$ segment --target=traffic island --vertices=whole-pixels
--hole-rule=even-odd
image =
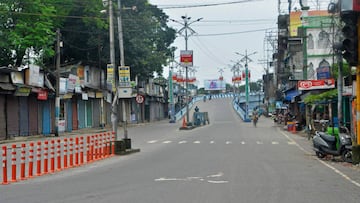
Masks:
[[[132,149],[131,146],[131,139],[127,139],[129,138],[117,141],[114,141],[115,145],[115,155],[126,155],[138,152],[140,152],[140,149]]]
[[[353,164],[357,165],[358,164],[360,163],[360,145],[353,145],[352,148],[352,156]]]

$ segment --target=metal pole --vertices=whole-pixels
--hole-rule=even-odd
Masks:
[[[360,145],[360,65],[358,61],[356,69],[356,125],[356,131],[357,129],[356,135],[357,145]],[[358,16],[357,21],[357,29],[358,39],[360,36],[360,16]],[[358,59],[359,61],[360,51],[360,43],[358,43]]]
[[[235,53],[239,55],[242,55],[243,57],[240,61],[246,60],[245,61],[245,88],[246,106],[244,119],[245,121],[249,121],[248,118],[248,114],[249,96],[249,79],[248,74],[249,76],[248,64],[248,60],[252,61],[249,58],[249,56],[257,53],[258,52],[254,52],[250,54],[247,53],[247,50],[245,50],[245,55],[239,54],[241,53],[235,52]]]
[[[338,112],[337,117],[338,115],[338,123],[337,123],[339,127],[342,120],[342,101],[343,83],[343,77],[342,70],[343,72],[342,61],[342,54],[340,53],[338,53],[338,76],[337,80],[338,84],[337,83],[338,91],[338,105],[337,103]],[[334,127],[334,124],[333,125]]]
[[[185,50],[188,51],[188,37],[189,37],[188,33],[188,29],[192,30],[190,36],[196,32],[190,28],[189,25],[195,22],[197,22],[201,20],[203,18],[200,18],[194,21],[189,22],[190,18],[191,17],[183,16],[182,15],[182,19],[184,20],[184,23],[174,20],[171,19],[172,21],[180,24],[184,26],[179,32],[181,34],[185,29],[185,35],[183,35],[185,38]],[[189,104],[188,85],[188,66],[185,66],[185,74],[186,72],[185,79],[185,96],[187,101],[186,102],[186,119],[188,124],[189,122]]]
[[[185,93],[186,101],[186,123],[189,123],[189,103],[188,86],[188,66],[185,67],[186,73],[185,79],[186,89]],[[185,49],[187,52],[188,48],[188,18],[184,18],[185,28]]]
[[[125,66],[124,55],[123,36],[122,22],[121,13],[121,2],[122,1],[118,0],[118,14],[117,18],[118,24],[118,36],[119,40],[120,56],[120,65],[121,67]],[[126,100],[122,98],[123,119],[124,131],[124,138],[127,139],[128,137],[127,127],[126,104]]]
[[[170,113],[170,123],[175,123],[175,110],[174,105],[173,90],[174,86],[172,78],[173,76],[174,67],[173,66],[174,59],[174,55],[172,55],[172,59],[171,59],[172,61],[171,66],[169,70],[169,91]]]
[[[113,132],[114,132],[116,137],[115,138],[116,140],[120,140],[117,131],[117,122],[118,124],[117,111],[118,100],[117,89],[118,85],[115,58],[114,38],[113,16],[113,11],[112,2],[111,0],[108,1],[109,5],[109,26],[110,54],[110,60],[113,67],[113,78],[115,85],[115,89],[114,96],[112,104],[111,118],[113,127],[112,125]]]
[[[246,107],[245,111],[246,109],[245,120],[249,119],[248,118],[248,114],[249,110],[248,111],[249,105],[249,86],[248,88],[249,84],[248,71],[248,66],[247,57],[245,59],[246,60],[245,67],[245,89],[246,103]],[[246,52],[246,57],[247,55],[247,54]]]
[[[60,111],[60,29],[57,29],[56,33],[57,37],[56,54],[56,90],[55,107],[55,136],[59,136],[59,129]]]

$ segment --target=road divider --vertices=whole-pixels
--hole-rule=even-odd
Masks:
[[[67,137],[61,138],[56,138],[37,141],[35,146],[34,142],[15,143],[10,146],[4,145],[2,147],[2,155],[1,159],[2,165],[1,169],[2,171],[2,180],[1,184],[6,185],[12,182],[22,181],[33,177],[34,169],[36,177],[57,172],[70,168],[79,166],[114,156],[115,149],[114,144],[115,138],[115,134],[110,132],[105,132],[92,135]],[[8,150],[12,152],[8,155]]]

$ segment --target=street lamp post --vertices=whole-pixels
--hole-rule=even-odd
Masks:
[[[239,61],[245,62],[245,89],[246,103],[245,114],[244,118],[245,122],[249,122],[250,121],[248,117],[249,107],[249,79],[248,75],[249,73],[248,66],[248,62],[249,62],[253,61],[248,57],[255,54],[258,52],[254,52],[250,54],[247,53],[247,50],[245,50],[245,55],[237,52],[234,52],[237,54],[243,56],[243,58]]]
[[[184,36],[185,40],[185,51],[188,51],[188,37],[196,33],[193,29],[189,27],[192,24],[201,20],[203,19],[201,18],[190,22],[191,17],[183,16],[182,15],[183,23],[172,19],[171,19],[172,21],[180,24],[184,26],[184,27],[177,32]],[[185,66],[185,75],[186,73],[185,80],[185,84],[186,82],[185,88],[186,86],[185,96],[187,100],[186,103],[186,123],[189,123],[189,104],[188,85],[188,66]],[[191,33],[189,35],[188,31],[189,29]],[[183,31],[185,31],[185,34],[182,34]]]

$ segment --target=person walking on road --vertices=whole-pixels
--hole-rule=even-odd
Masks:
[[[254,127],[256,127],[258,120],[258,113],[256,109],[254,109],[252,117]]]

